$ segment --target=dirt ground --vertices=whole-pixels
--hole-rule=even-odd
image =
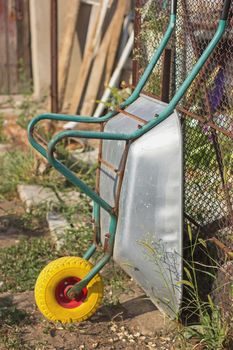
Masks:
[[[15,292],[8,292],[0,293],[0,349],[5,350],[9,349],[62,350],[89,349],[133,349],[159,349],[161,350],[180,349],[176,342],[176,333],[177,325],[164,317],[143,293],[142,291],[132,280],[128,279],[126,288],[123,293],[119,295],[119,301],[115,304],[103,304],[95,315],[89,320],[78,324],[73,324],[66,326],[49,322],[45,320],[36,307],[32,290],[19,293]],[[18,199],[12,201],[0,201],[0,248],[8,247],[17,245],[22,234],[22,224],[20,220],[20,216],[23,210]],[[43,235],[47,236],[46,226],[39,230],[23,232],[28,237],[34,237],[39,235]],[[111,286],[105,285],[105,293],[111,293]],[[12,207],[17,208],[14,215],[5,214],[12,210]]]
[[[135,298],[131,299],[128,304],[122,303],[116,306],[102,306],[96,314],[88,321],[78,324],[67,326],[57,325],[47,322],[36,309],[34,301],[33,292],[30,291],[12,295],[6,292],[0,296],[0,301],[1,305],[15,307],[14,312],[19,314],[21,318],[20,322],[15,326],[9,326],[2,335],[9,337],[7,348],[2,345],[1,350],[12,348],[15,349],[67,349],[65,350],[86,349],[158,349],[164,350],[167,349],[179,349],[172,345],[174,335],[171,331],[163,329],[159,315],[160,327],[162,328],[156,330],[157,324],[154,331],[150,336],[145,330],[142,332],[135,321],[140,315],[146,322],[157,321],[149,314],[153,311],[143,311],[145,301]],[[15,341],[15,347],[9,347],[9,340]],[[135,310],[130,313],[129,308],[134,304]],[[146,305],[153,310],[153,306]]]

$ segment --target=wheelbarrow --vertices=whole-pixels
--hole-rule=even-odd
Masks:
[[[163,52],[175,28],[177,1],[172,0],[170,19],[166,32],[145,71],[130,97],[116,109],[99,118],[63,115],[64,114],[45,114],[35,117],[30,123],[28,129],[28,137],[31,144],[58,171],[93,200],[94,239],[92,244],[82,258],[71,256],[63,257],[51,262],[41,271],[35,286],[35,297],[38,307],[45,317],[51,320],[65,323],[82,321],[93,315],[99,306],[103,295],[103,283],[99,273],[112,257],[142,288],[156,306],[172,318],[176,316],[181,307],[182,295],[183,215],[183,203],[182,134],[179,116],[175,108],[211,54],[222,37],[225,29],[231,0],[224,1],[220,20],[215,34],[187,77],[168,104],[146,95],[141,92]],[[68,138],[101,139],[99,152],[95,191],[88,186],[67,167],[57,159],[55,153],[57,143]],[[41,120],[71,121],[94,124],[99,123],[100,131],[87,131],[69,130],[60,132],[51,139],[46,147],[39,142],[35,132],[35,127]],[[102,246],[103,255],[94,266],[89,261],[95,252],[98,246]]]

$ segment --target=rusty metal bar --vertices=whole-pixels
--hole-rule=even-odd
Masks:
[[[47,143],[45,139],[44,141],[44,138],[35,130],[34,129],[33,133],[40,142],[45,146],[46,146],[47,149]]]
[[[126,144],[124,152],[122,158],[120,166],[120,169],[118,173],[119,175],[118,183],[117,188],[116,194],[115,205],[114,211],[117,216],[118,214],[119,207],[120,195],[122,186],[124,175],[127,158],[129,150],[130,145],[132,141],[126,141]]]
[[[228,216],[224,216],[208,224],[204,225],[204,226],[199,223],[188,214],[186,213],[184,213],[184,217],[191,223],[199,229],[199,230],[207,235],[207,238],[214,233],[223,228],[230,227],[231,223],[230,219],[230,215]]]
[[[117,169],[111,164],[105,160],[101,158],[98,160],[107,167],[116,173],[118,172],[118,169]]]
[[[207,240],[213,243],[221,250],[222,250],[229,260],[233,260],[233,252],[225,245],[218,239],[216,237],[212,237]]]
[[[98,194],[100,193],[99,189],[100,179],[100,172],[101,162],[100,160],[102,156],[103,140],[100,140],[99,146],[98,157],[98,166],[96,172],[96,178],[95,189]],[[102,123],[100,123],[100,132],[103,132],[104,128],[104,124]]]
[[[170,81],[171,63],[171,49],[167,48],[166,48],[164,52],[163,63],[162,73],[161,90],[161,101],[168,103],[169,102],[170,92]]]
[[[233,139],[233,132],[228,131],[218,126],[212,122],[210,121],[206,121],[206,119],[204,117],[200,116],[195,113],[191,112],[185,108],[177,105],[176,110],[179,112],[183,113],[186,118],[187,116],[199,121],[200,122],[221,133],[228,137]],[[160,100],[160,96],[154,95],[154,94],[143,91],[142,93],[147,96],[158,99]]]
[[[128,117],[137,121],[143,124],[147,124],[147,121],[139,117],[124,110],[117,108],[116,107],[116,111],[127,116]]]
[[[219,132],[223,134],[228,137],[233,139],[233,133],[226,130],[220,127],[219,127],[212,122],[206,120],[205,118],[194,113],[189,111],[186,109],[182,107],[178,106],[176,109],[178,110],[176,111],[183,113],[185,117],[190,117],[196,120],[197,120],[205,125],[209,126],[210,128],[214,129]]]

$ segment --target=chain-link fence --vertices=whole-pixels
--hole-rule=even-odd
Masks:
[[[190,223],[200,231],[205,238],[216,237],[231,249],[233,245],[233,209],[232,205],[233,185],[233,61],[233,5],[231,4],[230,14],[227,29],[221,41],[185,95],[177,108],[180,114],[183,126],[184,140],[184,211],[185,221]],[[188,74],[215,33],[222,8],[223,0],[178,0],[178,8],[176,30],[146,87],[146,91],[158,96],[163,100],[168,102]],[[154,0],[137,0],[136,5],[136,37],[134,81],[136,81],[148,62],[153,52],[154,48],[158,46],[168,22],[170,9],[169,7],[170,1]]]

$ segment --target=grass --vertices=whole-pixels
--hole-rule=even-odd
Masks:
[[[0,326],[6,325],[9,326],[19,325],[28,321],[28,314],[24,311],[17,309],[13,304],[12,306],[12,301],[10,297],[0,297]]]
[[[213,296],[215,292],[220,293],[224,286],[222,285],[216,285],[216,276],[217,272],[221,267],[221,263],[214,258],[206,241],[199,238],[198,234],[194,237],[190,226],[188,224],[189,247],[190,255],[189,259],[184,259],[184,268],[185,278],[178,284],[182,284],[185,290],[184,298],[184,305],[181,311],[187,315],[188,313],[188,321],[191,320],[191,324],[182,330],[182,336],[187,340],[194,338],[196,342],[196,347],[199,345],[202,349],[211,350],[219,350],[228,349],[228,346],[231,341],[231,336],[233,329],[233,319],[229,320],[223,312],[220,306],[214,301]],[[212,286],[212,291],[203,297],[203,292],[201,293],[200,289],[205,289],[208,279],[213,287],[215,282],[215,291]],[[207,259],[208,263],[201,260],[196,254],[196,249],[200,250]],[[229,302],[229,308],[232,308],[232,314],[233,312],[233,306]],[[233,295],[228,297],[232,300]],[[197,320],[193,322],[192,319],[196,319]]]
[[[23,344],[21,337],[21,328],[32,323],[31,315],[24,311],[19,309],[15,306],[14,306],[12,302],[12,298],[8,296],[3,296],[5,297],[0,297],[0,343],[1,349],[22,349]],[[29,349],[26,345],[23,349]]]
[[[0,114],[0,143],[3,143],[7,141],[7,138],[4,132],[4,119],[2,114]]]
[[[231,294],[226,302],[228,303],[228,313],[224,312],[216,298],[216,294],[221,294],[226,285],[232,283],[231,281],[218,283],[217,274],[221,269],[221,263],[220,259],[215,259],[216,250],[206,241],[200,238],[198,232],[194,235],[189,224],[187,233],[188,241],[186,245],[185,258],[183,259],[184,267],[184,276],[182,280],[178,281],[177,285],[182,285],[184,291],[183,296],[183,301],[180,313],[176,317],[179,322],[183,321],[184,327],[179,326],[177,332],[177,336],[181,341],[181,349],[192,349],[218,350],[231,349],[229,346],[233,332],[233,317],[229,318],[228,314],[233,315],[233,307],[232,303],[233,297],[232,291],[233,285],[229,289]],[[164,269],[168,271],[172,268],[168,262],[168,258],[163,246],[158,245],[158,243],[152,243],[149,235],[144,241],[137,242],[144,250],[147,258],[154,263],[155,269],[160,275],[161,281],[163,281],[164,287],[170,292],[167,306],[171,308],[177,306],[172,302],[174,293],[171,287],[171,282],[165,274]],[[166,302],[161,294],[160,302]],[[193,348],[191,342],[195,342]]]
[[[57,257],[57,254],[52,244],[49,240],[42,238],[32,238],[28,239],[24,238],[20,240],[18,245],[13,246],[6,248],[0,250],[0,266],[1,264],[0,279],[2,283],[0,288],[0,292],[10,291],[15,292],[21,292],[33,289],[36,278],[43,267],[51,260]]]
[[[25,184],[38,184],[46,187],[50,187],[54,190],[64,191],[68,189],[72,186],[68,181],[53,168],[49,168],[44,174],[40,174],[38,170],[39,162],[31,148],[27,151],[19,149],[19,150],[7,152],[0,156],[0,199],[11,199],[15,197],[17,192],[17,185],[24,183]],[[94,173],[95,175],[96,165],[90,167],[83,162],[74,162],[69,158],[69,154],[65,152],[64,147],[60,146],[59,149],[59,160],[64,163],[84,181],[92,188],[94,188],[95,180]]]
[[[15,292],[21,292],[33,289],[37,277],[42,268],[50,261],[64,255],[82,255],[89,245],[92,237],[91,212],[91,208],[86,198],[75,206],[69,206],[62,204],[60,208],[62,213],[66,215],[70,223],[75,223],[76,214],[79,213],[80,221],[77,228],[74,227],[64,233],[64,243],[59,252],[49,237],[22,237],[17,245],[6,248],[0,249],[0,263],[1,267],[0,274],[0,280],[2,284],[0,288],[0,292],[10,291]],[[21,217],[21,224],[25,229],[35,231],[36,229],[40,230],[46,218],[47,207],[45,203],[24,213]]]
[[[20,150],[18,151],[7,152],[0,157],[0,198],[13,198],[16,194],[17,185],[21,183],[33,183],[36,179],[35,174],[36,160],[34,156],[32,151],[24,152]]]

